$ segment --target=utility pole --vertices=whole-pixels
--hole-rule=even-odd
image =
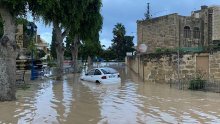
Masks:
[[[180,77],[180,48],[179,46],[177,53],[178,51],[177,55],[178,53],[178,73],[177,71],[178,75],[178,87],[180,90],[180,82],[181,84]]]

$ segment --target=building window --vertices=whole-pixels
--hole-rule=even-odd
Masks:
[[[199,39],[200,37],[200,31],[198,27],[194,27],[193,32],[193,36],[195,39]]]
[[[191,36],[191,31],[189,26],[185,26],[184,29],[184,38],[190,38]]]

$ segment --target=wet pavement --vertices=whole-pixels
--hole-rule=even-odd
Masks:
[[[36,82],[32,82],[31,88],[24,90],[17,90],[17,100],[13,102],[4,102],[0,103],[0,123],[24,124],[29,123],[38,124],[42,124],[46,123],[51,124],[115,124],[121,124],[170,123],[220,123],[220,94],[216,93],[203,92],[199,91],[185,91],[169,88],[169,85],[160,84],[156,84],[148,82],[143,82],[137,75],[127,68],[120,68],[120,72],[122,79],[122,83],[111,85],[98,85],[88,82],[83,82],[79,80],[79,75],[70,74],[65,76],[63,81],[57,81],[50,79],[39,80]]]

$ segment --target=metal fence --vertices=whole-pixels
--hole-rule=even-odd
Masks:
[[[102,62],[100,63],[99,61],[98,63],[94,63],[93,66],[94,67],[106,67],[119,68],[124,68],[125,66],[125,62]]]
[[[174,80],[176,81],[172,80],[169,83],[169,84],[171,88],[176,88],[182,90],[194,90],[207,91],[220,93],[220,81],[212,80],[202,80],[205,82],[201,83],[197,82],[198,83],[191,83],[193,82],[189,79],[180,79],[182,80],[177,81],[179,80]]]

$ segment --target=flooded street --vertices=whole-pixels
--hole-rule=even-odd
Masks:
[[[32,86],[27,90],[18,90],[17,95],[18,100],[14,102],[6,102],[0,103],[0,123],[13,123],[23,124],[28,123],[41,124],[45,123],[54,124],[62,123],[67,124],[134,124],[157,123],[220,123],[220,94],[215,93],[203,92],[185,91],[169,88],[169,85],[155,84],[147,82],[143,83],[142,80],[137,77],[137,75],[127,68],[121,68],[120,72],[122,80],[122,84],[106,85],[98,85],[88,82],[79,81],[79,75],[72,75],[65,76],[65,80],[63,81],[46,80]]]

